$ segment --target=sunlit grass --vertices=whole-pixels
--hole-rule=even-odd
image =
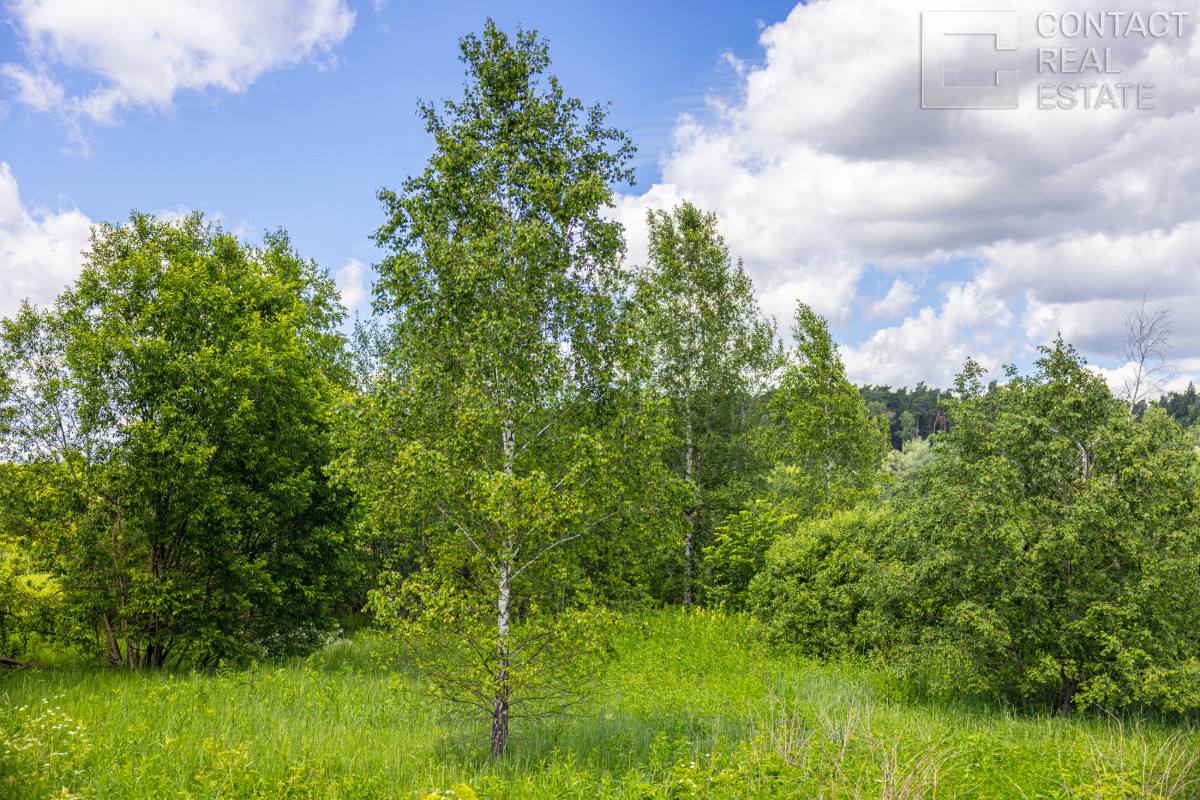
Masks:
[[[0,797],[350,798],[474,797],[510,798],[989,797],[1196,798],[1200,734],[1186,721],[1037,717],[965,699],[925,698],[886,665],[818,664],[763,649],[747,634],[745,620],[717,613],[669,611],[623,626],[616,640],[618,654],[586,715],[517,727],[508,756],[495,762],[486,758],[486,727],[453,725],[419,699],[397,690],[408,679],[402,669],[388,668],[371,633],[333,644],[311,658],[212,675],[146,675],[94,669],[18,673],[0,680],[0,723],[5,743],[0,768]]]

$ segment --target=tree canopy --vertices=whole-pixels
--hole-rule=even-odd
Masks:
[[[655,393],[669,401],[673,441],[666,455],[668,465],[691,493],[684,519],[682,601],[691,604],[697,553],[706,542],[697,541],[722,518],[738,508],[770,462],[757,439],[761,399],[780,357],[773,324],[760,314],[750,279],[739,262],[733,265],[714,216],[685,201],[671,211],[653,210],[646,215],[649,228],[649,262],[637,272],[639,300],[643,308],[642,337],[649,355],[649,382]]]
[[[296,256],[285,233],[268,234],[262,247],[250,247],[195,214],[173,223],[134,213],[126,225],[97,225],[79,279],[46,311],[28,305],[0,331],[0,366],[3,376],[4,450],[24,489],[8,503],[8,519],[68,596],[81,643],[92,643],[111,663],[159,668],[190,653],[205,663],[249,653],[284,652],[304,644],[332,624],[329,611],[338,589],[349,499],[329,486],[323,471],[331,456],[327,411],[344,385],[343,339],[334,331],[343,314],[331,281],[313,263]]]
[[[605,216],[614,183],[630,180],[632,146],[624,134],[605,125],[605,111],[566,97],[556,78],[542,76],[549,64],[548,45],[529,30],[510,38],[489,21],[481,37],[467,36],[460,42],[468,79],[461,99],[420,108],[436,148],[423,173],[379,195],[389,217],[374,238],[389,254],[377,268],[376,308],[392,314],[391,347],[371,394],[358,408],[367,424],[356,428],[341,472],[367,504],[367,516],[388,516],[401,535],[423,538],[417,571],[397,576],[375,600],[376,613],[396,624],[434,695],[490,717],[493,755],[507,749],[510,715],[541,713],[575,701],[600,659],[596,603],[584,564],[607,545],[590,534],[636,516],[638,497],[654,498],[655,460],[663,436],[654,407],[643,402],[631,314],[621,268],[622,227]]]
[[[795,343],[771,400],[778,460],[785,464],[792,504],[803,517],[822,515],[850,507],[868,495],[875,485],[886,446],[887,421],[868,415],[863,399],[846,377],[843,363],[824,319],[803,302],[798,302],[793,331]]]
[[[928,470],[906,528],[914,597],[909,603],[928,646],[938,649],[954,667],[954,680],[998,693],[1013,702],[1067,710],[1073,707],[1145,705],[1184,707],[1200,704],[1200,664],[1196,660],[1200,622],[1200,462],[1181,429],[1155,408],[1136,421],[1071,347],[1059,340],[1043,352],[1033,376],[1010,374],[1008,382],[984,393],[978,367],[969,362],[958,384],[961,399],[951,406],[951,431],[935,440],[936,460]]]

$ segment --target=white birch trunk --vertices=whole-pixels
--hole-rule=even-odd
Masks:
[[[509,682],[510,650],[509,607],[511,591],[511,579],[513,568],[511,556],[507,552],[501,556],[498,566],[499,593],[497,605],[498,663],[493,711],[491,742],[491,755],[496,758],[505,752],[509,735]]]
[[[683,603],[685,607],[691,605],[693,601],[692,582],[694,559],[694,548],[695,512],[694,508],[689,508],[685,514],[686,529],[684,554],[685,558],[684,573],[684,590]],[[685,483],[690,487],[694,487],[693,468],[693,430],[690,418],[687,424],[685,444]]]
[[[491,755],[496,758],[505,752],[509,735],[510,604],[515,544],[510,533],[504,544],[496,564],[498,589],[497,610],[497,666],[491,740]],[[506,419],[502,429],[502,445],[504,453],[504,472],[508,475],[513,475],[516,448],[514,422]]]

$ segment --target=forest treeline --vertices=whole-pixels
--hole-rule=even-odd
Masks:
[[[1162,395],[1154,404],[1165,411],[1169,416],[1181,426],[1185,428],[1200,426],[1200,401],[1193,383],[1189,382],[1188,388],[1184,392],[1171,391]]]
[[[931,434],[948,429],[948,419],[944,402],[953,398],[951,391],[928,387],[919,381],[910,391],[906,386],[894,390],[888,385],[865,385],[858,388],[869,413],[874,416],[884,416],[888,422],[889,441],[893,450],[903,450],[904,442],[928,438]],[[1193,384],[1189,383],[1186,391],[1167,391],[1151,403],[1139,402],[1134,412],[1141,415],[1150,404],[1158,407],[1183,428],[1200,425],[1200,399]]]
[[[381,249],[372,315],[344,337],[345,313],[327,273],[297,253],[283,230],[250,245],[197,213],[173,222],[134,212],[127,222],[95,226],[80,277],[48,308],[26,304],[0,327],[0,655],[17,664],[51,651],[127,669],[199,669],[308,652],[363,615],[393,635],[432,701],[487,721],[494,756],[506,751],[511,719],[560,713],[581,701],[606,658],[614,618],[644,606],[718,604],[748,612],[762,639],[824,657],[884,652],[936,685],[1058,712],[1136,707],[1182,710],[1200,707],[1200,463],[1195,389],[1130,410],[1062,339],[1043,347],[1034,373],[990,377],[969,359],[951,390],[852,385],[824,319],[799,298],[786,336],[759,310],[749,277],[725,245],[715,216],[689,203],[649,212],[647,262],[626,264],[623,228],[607,215],[614,187],[632,180],[630,139],[547,77],[548,46],[529,31],[507,35],[493,25],[461,41],[466,82],[462,98],[419,107],[435,146],[423,172],[379,193],[384,216],[372,238]]]

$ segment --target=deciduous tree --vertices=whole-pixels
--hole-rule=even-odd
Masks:
[[[343,384],[342,339],[335,330],[343,315],[331,280],[312,263],[297,256],[284,232],[268,234],[262,247],[251,247],[194,214],[173,223],[134,213],[127,224],[95,226],[81,276],[47,311],[27,305],[0,330],[0,406],[6,419],[2,454],[20,474],[23,501],[10,498],[7,521],[36,551],[64,593],[68,607],[95,634],[99,651],[110,663],[156,668],[193,656],[207,664],[223,658],[303,649],[331,624],[330,607],[340,578],[348,498],[330,487],[323,471],[331,456],[327,411]]]
[[[898,558],[909,563],[908,593],[897,606],[920,647],[953,686],[991,692],[1012,703],[1068,711],[1074,708],[1148,706],[1184,709],[1200,707],[1200,508],[1200,462],[1184,431],[1154,406],[1138,421],[1062,339],[1043,351],[1033,376],[1020,376],[1010,369],[1009,382],[983,394],[978,366],[969,362],[957,385],[961,399],[951,405],[951,430],[935,439],[936,461],[925,470],[921,490],[911,504]]]
[[[638,273],[638,294],[645,310],[644,341],[650,355],[652,387],[670,403],[674,441],[668,450],[667,462],[692,494],[684,513],[682,602],[687,605],[693,601],[693,580],[702,532],[711,531],[717,519],[735,511],[746,493],[769,463],[752,437],[758,427],[760,398],[780,357],[773,323],[760,314],[750,279],[739,262],[733,265],[714,216],[685,201],[671,211],[648,211],[649,261]]]
[[[1174,327],[1169,308],[1161,306],[1147,310],[1145,298],[1137,308],[1124,309],[1125,337],[1122,347],[1122,354],[1126,361],[1126,374],[1123,380],[1123,396],[1130,414],[1138,412],[1152,396],[1161,393],[1163,382],[1170,376],[1173,367],[1166,362],[1166,357],[1171,348],[1171,338]]]
[[[374,238],[390,253],[380,265],[375,307],[394,315],[393,342],[373,391],[359,410],[358,440],[339,472],[362,493],[369,514],[423,538],[418,554],[423,569],[385,587],[376,597],[375,609],[405,640],[431,694],[490,718],[492,755],[506,752],[512,715],[553,713],[579,698],[602,655],[599,604],[580,564],[592,534],[634,508],[631,498],[655,491],[655,452],[662,439],[637,391],[640,378],[619,263],[623,248],[620,225],[604,217],[614,183],[629,180],[632,147],[624,134],[605,125],[605,111],[566,97],[554,77],[542,78],[549,62],[547,43],[524,30],[511,39],[489,20],[482,36],[469,35],[460,42],[468,81],[461,99],[419,107],[436,147],[423,173],[379,195],[389,216]]]
[[[818,516],[852,506],[872,490],[881,468],[881,459],[887,449],[887,419],[868,415],[860,392],[849,382],[825,320],[802,301],[798,303],[793,333],[796,342],[770,404],[776,420],[777,452],[780,460],[790,467],[787,473],[793,485],[792,499],[801,517]]]

